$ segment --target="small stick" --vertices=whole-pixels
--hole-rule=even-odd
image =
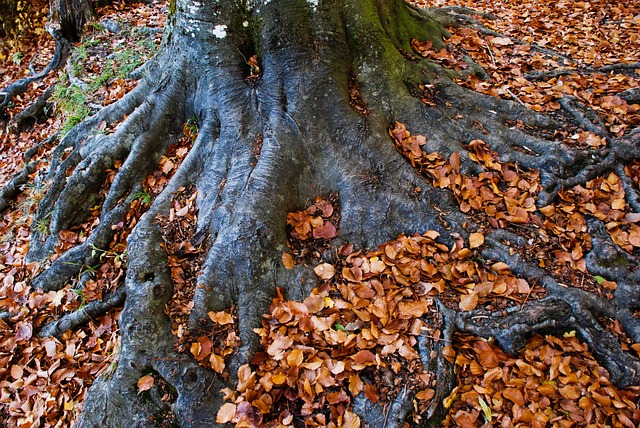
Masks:
[[[526,104],[515,94],[508,88],[505,88],[505,91],[521,105],[526,107]]]
[[[486,48],[490,56],[491,61],[493,66],[496,67],[496,63],[493,55],[489,45],[485,39],[485,42]]]

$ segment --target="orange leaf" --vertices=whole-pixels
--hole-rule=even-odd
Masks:
[[[484,236],[480,233],[475,232],[477,233],[474,233],[470,234],[469,238],[469,242],[470,248],[477,248],[481,246],[484,242]]]
[[[301,349],[297,348],[295,349],[294,349],[287,355],[286,360],[290,367],[295,367],[300,366],[304,359],[304,355]]]
[[[503,396],[513,402],[519,405],[524,405],[525,403],[524,398],[521,391],[519,389],[513,388],[505,388],[503,392],[502,393]]]
[[[212,353],[209,360],[212,368],[218,373],[222,374],[225,368],[225,363],[223,357],[214,353]]]
[[[235,417],[236,411],[236,405],[232,403],[225,403],[219,410],[216,416],[216,423],[227,423],[231,421]]]
[[[290,253],[283,252],[282,255],[282,262],[286,269],[290,270],[294,268],[295,263],[293,258]]]
[[[354,397],[362,391],[364,387],[364,384],[358,374],[354,374],[349,377],[349,390],[352,396],[354,396]]]
[[[469,311],[473,309],[477,306],[478,300],[478,295],[476,292],[472,292],[472,293],[465,296],[461,298],[459,305],[459,308],[464,311]]]
[[[430,400],[434,397],[435,393],[434,389],[429,388],[421,391],[416,394],[416,398],[419,400],[425,401]]]
[[[153,376],[149,375],[145,375],[139,379],[138,384],[137,382],[138,391],[141,392],[149,390],[154,384],[154,380]]]
[[[222,311],[218,312],[210,312],[208,313],[208,317],[214,322],[221,325],[233,324],[234,320],[232,315],[226,312]]]

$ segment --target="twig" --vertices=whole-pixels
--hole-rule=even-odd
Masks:
[[[482,39],[485,41],[486,48],[490,56],[491,61],[493,66],[496,67],[496,63],[493,55],[489,45],[486,40]]]
[[[526,104],[515,94],[508,88],[505,88],[505,91],[521,105],[526,107]]]

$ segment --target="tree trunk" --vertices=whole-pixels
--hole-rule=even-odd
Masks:
[[[93,18],[93,5],[91,0],[50,0],[50,13],[48,23],[51,33],[59,34],[65,39],[71,41],[77,41],[82,33],[83,25]]]
[[[470,175],[483,170],[469,155],[469,142],[482,139],[506,161],[541,170],[544,188],[538,202],[548,203],[563,184],[573,179],[562,171],[579,157],[561,145],[546,142],[505,124],[517,120],[540,129],[557,130],[560,124],[511,102],[479,95],[452,83],[453,72],[412,56],[411,39],[428,40],[438,49],[447,35],[443,27],[453,23],[445,13],[416,11],[398,0],[331,0],[211,1],[176,0],[161,51],[148,65],[146,76],[132,93],[78,125],[56,148],[48,178],[52,186],[38,208],[37,219],[50,219],[48,232],[33,230],[30,259],[45,259],[54,249],[59,232],[86,219],[109,169],[122,163],[104,201],[100,221],[86,241],[62,255],[32,282],[47,290],[57,289],[97,258],[91,248],[106,248],[144,179],[182,133],[182,124],[195,115],[200,129],[191,150],[164,191],[156,199],[129,239],[125,305],[120,319],[121,349],[116,370],[96,381],[87,396],[80,427],[213,426],[222,401],[219,389],[235,386],[237,369],[251,362],[260,345],[255,331],[279,286],[289,299],[304,300],[319,281],[311,267],[300,265],[289,271],[280,261],[287,250],[287,213],[302,209],[319,196],[337,195],[341,214],[333,250],[349,242],[362,249],[373,248],[400,235],[435,230],[440,234],[439,242],[451,247],[460,236],[467,238],[475,223],[449,191],[428,185],[389,139],[389,127],[400,120],[413,132],[429,136],[422,149],[448,158],[455,152],[461,155],[461,171]],[[547,298],[483,317],[442,306],[438,320],[447,339],[458,330],[495,338],[504,349],[515,353],[533,331],[575,331],[594,348],[594,353],[619,385],[638,383],[640,365],[599,322],[601,315],[621,320],[628,335],[640,341],[640,329],[628,297],[607,302],[579,289],[565,289],[549,274],[510,251],[509,241],[522,245],[522,238],[498,228],[486,237],[484,258],[505,261],[517,275],[544,283]],[[194,240],[207,248],[193,296],[190,324],[195,329],[209,313],[237,305],[240,348],[227,362],[228,379],[200,366],[188,353],[177,352],[165,308],[174,291],[158,218],[169,217],[175,195],[195,184],[198,213]],[[420,341],[420,354],[437,378],[435,406],[427,417],[435,427],[442,416],[442,400],[453,388],[453,366],[443,357],[443,343],[426,338]],[[604,255],[593,253],[592,266],[621,278],[618,285],[636,300],[638,292],[633,288],[635,259],[614,271],[603,259],[621,257],[596,222],[590,228]],[[400,426],[411,409],[411,394],[396,399],[389,414],[361,397],[355,399],[355,410],[369,426]],[[71,13],[89,9],[87,3],[56,1],[59,22],[75,16],[68,28],[78,31],[87,15]],[[151,372],[176,391],[169,402],[162,400],[160,388],[138,395],[137,380]],[[419,95],[422,84],[431,86],[439,99],[437,106],[425,104]],[[110,135],[94,132],[101,123],[120,123]],[[536,155],[524,154],[517,145],[535,149]],[[627,162],[638,154],[636,149],[625,154]]]

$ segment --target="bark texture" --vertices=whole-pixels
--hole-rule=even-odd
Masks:
[[[469,235],[463,224],[471,224],[449,192],[428,186],[388,139],[388,128],[396,119],[429,138],[425,152],[461,153],[463,171],[478,172],[479,166],[465,157],[467,142],[482,137],[505,160],[541,170],[545,188],[539,202],[551,201],[560,187],[585,180],[596,173],[639,156],[634,141],[616,141],[604,164],[588,165],[583,155],[504,125],[518,118],[533,127],[554,130],[559,124],[514,102],[485,97],[453,84],[451,72],[429,62],[409,57],[411,39],[430,40],[438,48],[447,34],[443,26],[457,23],[449,12],[419,12],[396,0],[279,0],[242,2],[177,0],[161,51],[147,66],[146,76],[134,91],[80,124],[59,142],[46,180],[52,184],[39,207],[36,220],[50,218],[48,233],[33,229],[30,259],[41,260],[51,255],[59,232],[86,219],[109,168],[122,163],[104,201],[100,221],[86,241],[62,255],[32,282],[47,290],[59,289],[84,266],[97,262],[91,248],[105,248],[147,175],[155,169],[166,150],[181,134],[181,125],[194,116],[198,117],[199,136],[174,177],[140,220],[128,243],[129,261],[125,289],[86,311],[99,311],[126,298],[120,322],[122,343],[116,371],[102,376],[90,389],[80,423],[81,427],[213,426],[222,400],[218,390],[234,383],[236,368],[249,362],[259,346],[255,333],[277,287],[284,287],[289,298],[303,300],[317,281],[312,269],[300,266],[288,271],[279,260],[286,249],[286,213],[305,206],[317,196],[337,193],[342,208],[337,244],[351,242],[362,248],[371,248],[402,234],[437,229],[444,243],[452,243],[454,234]],[[598,321],[600,315],[619,320],[633,340],[640,341],[640,327],[633,313],[637,299],[637,261],[627,257],[625,264],[613,265],[606,261],[623,257],[596,222],[591,225],[594,238],[602,240],[589,258],[594,273],[624,278],[612,304],[581,290],[566,290],[545,272],[510,252],[509,245],[522,245],[521,238],[500,229],[487,239],[486,257],[507,262],[516,274],[541,281],[550,296],[503,313],[461,312],[441,307],[444,343],[425,338],[419,344],[422,361],[438,375],[437,398],[428,416],[435,427],[444,412],[440,404],[454,386],[453,368],[442,355],[443,345],[456,330],[495,338],[506,351],[516,352],[531,332],[575,330],[593,349],[616,383],[624,386],[640,380],[640,365]],[[178,189],[194,185],[197,189],[197,233],[208,248],[194,297],[190,323],[194,326],[209,313],[237,304],[241,347],[226,366],[232,378],[227,380],[199,366],[190,355],[176,352],[165,307],[174,292],[157,216],[166,216]],[[395,401],[387,413],[363,398],[356,401],[356,410],[370,426],[401,426],[410,408],[411,393]],[[137,395],[136,381],[151,371],[177,391],[174,402],[163,401],[158,393]],[[443,104],[427,106],[414,93],[423,82],[434,86]],[[256,53],[260,59],[260,76],[252,76],[246,60]],[[94,131],[102,122],[119,125],[107,136]],[[54,335],[73,323],[65,321],[47,328]],[[567,165],[577,166],[580,174],[565,173]],[[69,11],[80,3],[59,1]],[[522,146],[535,150],[535,156],[517,149]],[[359,97],[349,90],[356,82]],[[488,134],[474,125],[479,120]]]
[[[93,5],[91,0],[50,0],[49,5],[50,6],[49,25],[53,31],[57,31],[65,39],[71,41],[76,41],[81,34],[84,24],[91,20],[93,16]]]

